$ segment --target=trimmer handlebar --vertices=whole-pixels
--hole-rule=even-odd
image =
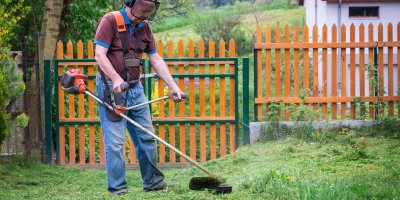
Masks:
[[[87,92],[86,85],[88,79],[86,75],[84,75],[80,69],[76,68],[77,69],[71,69],[64,73],[61,77],[60,81],[61,85],[66,92],[70,94],[81,94]],[[174,95],[166,96],[162,97],[140,104],[130,107],[126,107],[122,105],[116,105],[121,103],[122,99],[121,94],[117,95],[116,93],[111,93],[111,97],[112,101],[109,105],[113,107],[114,112],[119,115],[127,110],[129,110],[155,102],[163,100],[170,98],[170,99],[174,98]],[[135,81],[125,82],[120,85],[121,91],[126,91],[132,86],[130,85],[136,84],[138,80]],[[187,99],[187,95],[181,93],[181,99],[183,100]]]
[[[125,82],[120,85],[120,88],[122,92],[127,91],[130,87],[131,84],[135,84],[136,81],[130,81],[132,82],[127,83],[129,82]]]
[[[123,92],[127,91],[130,87],[130,85],[135,84],[138,82],[136,81],[132,81],[128,82],[125,82],[120,85],[120,88],[122,92]],[[181,94],[181,99],[185,100],[187,97],[187,95],[185,94]],[[168,97],[172,99],[175,96],[171,95]]]

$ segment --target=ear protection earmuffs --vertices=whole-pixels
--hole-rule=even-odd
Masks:
[[[124,0],[124,2],[127,7],[131,7],[135,4],[136,0]],[[157,0],[151,0],[155,3],[161,3],[161,1]]]
[[[128,7],[132,7],[135,3],[136,0],[124,0],[125,5]]]

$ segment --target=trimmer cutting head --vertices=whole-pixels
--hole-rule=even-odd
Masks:
[[[193,190],[206,190],[206,189],[215,191],[215,192],[220,194],[227,193],[231,193],[232,191],[232,186],[225,185],[225,179],[214,177],[208,176],[210,177],[195,177],[191,179],[189,184],[189,188]]]

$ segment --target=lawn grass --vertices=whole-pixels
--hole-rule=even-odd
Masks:
[[[188,189],[188,184],[191,177],[204,175],[201,171],[192,167],[173,169],[163,169],[167,182],[175,184],[174,188],[165,191],[146,193],[141,190],[141,182],[139,170],[127,170],[127,177],[129,188],[129,193],[120,197],[111,196],[106,190],[106,175],[104,170],[73,169],[46,165],[36,162],[15,158],[10,161],[1,160],[0,171],[0,199],[400,199],[400,141],[379,136],[372,137],[358,132],[347,132],[346,134],[328,133],[307,141],[293,136],[278,140],[263,142],[255,145],[242,147],[233,155],[205,163],[206,167],[213,172],[227,178],[227,183],[233,186],[233,193],[226,195],[216,195],[206,191],[192,191]]]

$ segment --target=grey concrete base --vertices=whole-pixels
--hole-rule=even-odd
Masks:
[[[303,126],[308,125],[312,123],[313,128],[319,130],[329,130],[336,129],[342,127],[351,128],[355,128],[368,127],[373,125],[374,121],[354,120],[347,120],[345,121],[336,121],[326,122],[322,121],[318,122],[319,121],[313,122],[302,122],[284,121],[280,121],[279,123],[279,127],[284,127]],[[260,138],[263,129],[266,128],[271,125],[271,122],[250,122],[250,144],[256,143]],[[276,123],[273,124],[276,125]]]

